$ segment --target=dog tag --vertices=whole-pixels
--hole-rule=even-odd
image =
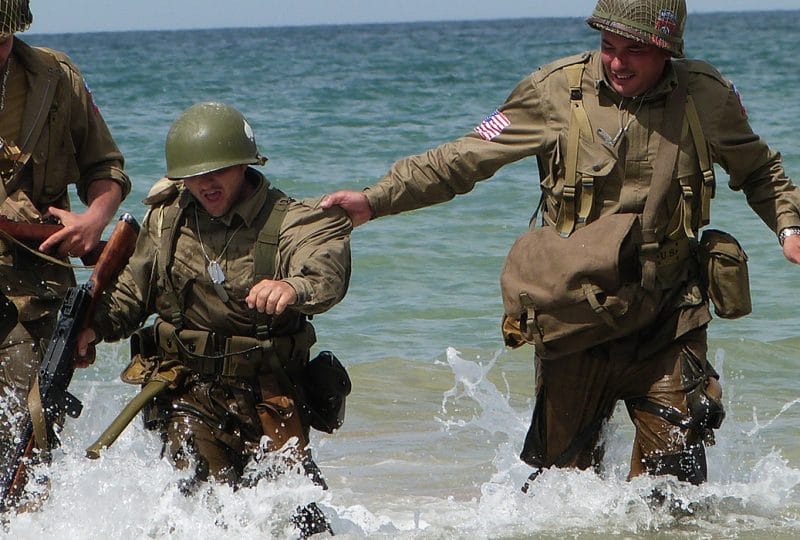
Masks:
[[[225,280],[225,276],[223,270],[217,260],[211,261],[208,265],[207,270],[213,284],[222,284]]]
[[[207,270],[212,282],[215,291],[223,302],[228,302],[229,297],[223,286],[225,280],[225,276],[220,264],[216,261],[211,261],[208,266]]]

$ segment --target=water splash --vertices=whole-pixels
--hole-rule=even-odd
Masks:
[[[62,444],[46,472],[49,495],[39,512],[10,516],[1,534],[6,538],[51,538],[57,529],[76,539],[201,538],[296,538],[290,519],[293,509],[313,501],[319,504],[339,538],[414,539],[625,536],[641,538],[675,538],[790,537],[800,534],[800,473],[772,439],[761,438],[770,422],[761,423],[757,434],[750,418],[736,412],[750,406],[741,393],[727,392],[726,403],[732,410],[709,453],[710,482],[695,487],[663,478],[640,477],[626,482],[632,431],[624,411],[617,413],[606,431],[607,449],[603,473],[554,469],[543,472],[524,495],[520,489],[531,470],[517,457],[529,423],[532,403],[523,397],[529,383],[518,375],[532,370],[528,358],[518,361],[507,352],[461,351],[451,348],[434,364],[389,359],[352,370],[358,399],[348,400],[348,419],[341,433],[312,437],[315,456],[331,488],[325,492],[300,475],[288,475],[238,491],[212,483],[188,497],[177,487],[185,476],[159,457],[161,440],[136,420],[96,462],[83,458],[84,449],[130,397],[131,389],[122,384],[82,380],[75,389],[86,405],[81,419],[67,423]],[[742,390],[751,382],[750,374],[737,379]],[[385,413],[373,412],[378,402],[386,406]],[[652,496],[655,489],[662,495],[658,503]]]
[[[750,471],[733,468],[726,460],[738,458],[709,451],[710,469],[719,468],[733,472],[721,480],[693,486],[666,478],[639,477],[629,482],[625,480],[631,431],[618,423],[627,417],[617,414],[605,434],[609,448],[603,473],[571,470],[546,470],[532,484],[526,495],[518,489],[531,470],[520,462],[514,449],[524,435],[530,410],[518,411],[509,406],[509,392],[501,393],[486,377],[496,365],[500,352],[485,365],[465,359],[455,350],[449,348],[446,361],[453,371],[455,386],[444,393],[442,412],[464,409],[464,400],[473,400],[480,411],[468,420],[440,419],[444,428],[455,437],[459,430],[480,429],[506,440],[497,445],[492,463],[494,468],[491,478],[481,485],[474,518],[462,525],[464,532],[492,535],[494,531],[503,531],[503,536],[529,535],[535,533],[550,535],[621,534],[656,536],[663,533],[684,537],[730,535],[732,525],[738,533],[745,531],[785,530],[800,531],[795,517],[800,507],[797,490],[800,485],[800,470],[792,468],[776,449],[756,457]],[[756,455],[760,450],[751,439],[749,452]],[[717,353],[717,366],[720,371],[724,352]],[[778,416],[797,402],[793,401],[784,405]],[[660,503],[653,500],[653,492],[661,493]],[[740,426],[728,425],[727,430],[741,430]]]

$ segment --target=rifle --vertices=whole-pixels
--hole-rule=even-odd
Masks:
[[[4,216],[0,216],[0,234],[7,236],[35,250],[42,242],[64,227],[62,224],[55,222],[48,222],[32,223],[15,221]],[[106,242],[102,240],[94,249],[80,257],[84,265],[93,266],[97,261],[105,246]]]
[[[66,414],[77,419],[83,406],[78,399],[67,391],[75,369],[74,364],[78,335],[90,322],[99,296],[111,283],[126,264],[134,250],[140,226],[130,214],[125,213],[120,217],[87,282],[79,286],[70,288],[59,311],[56,327],[28,397],[29,412],[17,426],[19,436],[14,438],[15,443],[6,463],[0,463],[0,511],[4,512],[18,503],[27,481],[27,467],[40,451],[42,456],[47,456],[47,452],[58,445],[53,426]]]

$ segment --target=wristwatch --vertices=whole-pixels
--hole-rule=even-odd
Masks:
[[[800,226],[789,226],[791,227],[786,227],[782,229],[779,233],[778,238],[781,246],[783,246],[784,242],[787,237],[796,235],[800,235]]]

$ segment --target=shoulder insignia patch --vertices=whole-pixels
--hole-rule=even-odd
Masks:
[[[502,133],[505,128],[510,125],[510,121],[503,113],[496,109],[496,110],[484,119],[479,125],[474,128],[474,132],[486,141],[490,141]]]
[[[91,89],[85,79],[83,80],[85,91],[86,89],[91,106],[93,110],[96,114],[99,114],[99,108],[96,103],[93,97],[93,93]]]
[[[741,94],[738,90],[736,86],[736,85],[731,82],[731,87],[733,91],[737,97],[739,102],[741,113],[744,118],[747,118],[747,114],[746,107],[744,106]]]

